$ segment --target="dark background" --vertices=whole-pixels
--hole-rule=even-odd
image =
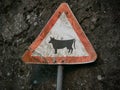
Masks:
[[[24,52],[37,36],[50,18],[57,8],[62,2],[67,2],[72,10],[75,16],[82,27],[85,33],[88,37],[90,41],[95,49],[98,56],[96,62],[90,64],[78,65],[70,65],[64,66],[64,71],[63,90],[120,90],[120,40],[119,42],[120,36],[120,0],[0,0],[0,90],[56,90],[56,80],[57,66],[43,65],[29,65],[22,62],[21,58]]]

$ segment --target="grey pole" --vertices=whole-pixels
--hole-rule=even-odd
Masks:
[[[55,90],[62,90],[62,85],[63,73],[63,66],[61,65],[58,66],[57,77],[57,89]]]

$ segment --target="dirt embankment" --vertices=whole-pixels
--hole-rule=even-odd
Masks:
[[[120,35],[120,9],[119,4],[120,6],[120,0],[52,0],[54,1],[46,0],[1,0],[0,3],[0,90],[55,90],[56,86],[56,66],[42,65],[29,65],[25,64],[21,61],[21,57],[27,48],[40,32],[49,19],[52,15],[58,6],[63,2],[67,2],[81,25],[84,31],[88,37],[95,49],[98,55],[98,60],[94,63],[82,65],[77,65],[65,66],[64,73],[63,90],[120,90],[120,60],[119,62],[120,54],[120,41],[119,43]]]

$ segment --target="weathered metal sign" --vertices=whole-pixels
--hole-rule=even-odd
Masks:
[[[77,20],[70,9],[67,3],[62,3],[58,8],[51,18],[45,26],[42,31],[35,40],[29,47],[28,49],[23,56],[23,61],[27,63],[42,64],[78,64],[94,62],[97,57],[97,56],[94,49],[83,31]]]

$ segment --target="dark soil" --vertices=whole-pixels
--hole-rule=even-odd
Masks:
[[[120,0],[0,0],[0,57],[0,90],[56,90],[56,80],[57,66],[47,65],[36,65],[26,64],[22,62],[21,58],[24,52],[37,36],[55,11],[59,5],[63,2],[67,2],[72,10],[78,21],[91,42],[97,53],[98,57],[96,62],[90,64],[78,65],[70,65],[64,66],[64,71],[63,90],[120,90],[120,33]]]

